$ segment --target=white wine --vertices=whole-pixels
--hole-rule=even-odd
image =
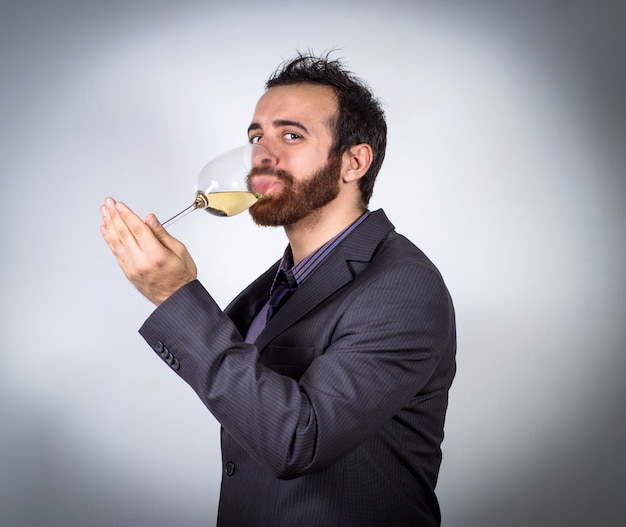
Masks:
[[[238,191],[214,192],[206,194],[198,191],[197,200],[205,201],[207,204],[204,208],[210,213],[217,216],[233,216],[246,210],[256,202],[262,195],[249,191]]]
[[[239,191],[215,192],[205,193],[197,190],[196,198],[194,203],[162,224],[163,227],[167,227],[176,221],[185,216],[194,210],[200,209],[204,209],[211,214],[222,217],[234,216],[244,211],[253,205],[263,195],[250,191]]]
[[[197,209],[204,209],[214,215],[222,217],[234,216],[244,211],[256,203],[263,195],[247,189],[247,181],[252,175],[261,174],[265,176],[271,176],[275,170],[276,161],[271,154],[258,145],[248,143],[243,146],[232,150],[212,160],[201,170],[196,182],[196,194],[194,202],[189,206],[162,224],[163,227],[167,227]]]

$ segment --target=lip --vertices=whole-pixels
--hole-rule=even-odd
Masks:
[[[259,175],[253,177],[251,184],[251,190],[256,193],[264,196],[268,196],[275,193],[275,189],[283,186],[282,182],[274,177],[268,176]]]

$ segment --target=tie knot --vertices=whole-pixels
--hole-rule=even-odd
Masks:
[[[297,282],[292,272],[288,271],[280,270],[277,275],[275,281],[274,286],[272,292],[278,287],[287,287],[290,289],[296,289],[298,286]]]
[[[269,301],[268,320],[272,317],[274,313],[278,310],[297,289],[298,285],[292,274],[281,270],[278,274],[271,292]]]

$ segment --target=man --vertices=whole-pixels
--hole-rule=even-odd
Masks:
[[[158,307],[139,330],[158,355],[191,386],[222,426],[223,473],[218,516],[219,526],[313,526],[424,527],[440,525],[439,506],[434,492],[441,459],[441,444],[449,390],[455,371],[455,327],[453,306],[441,275],[424,254],[395,230],[382,211],[370,212],[367,207],[386,146],[386,126],[383,112],[365,84],[328,57],[300,55],[272,74],[256,107],[248,132],[250,142],[261,144],[272,154],[276,175],[250,175],[249,186],[265,196],[249,210],[254,220],[261,225],[283,226],[289,242],[283,258],[252,283],[223,312],[196,278],[196,266],[183,245],[169,235],[151,213],[144,222],[122,204],[108,197],[102,207],[103,235],[130,281]],[[279,291],[288,291],[280,306],[275,306]]]

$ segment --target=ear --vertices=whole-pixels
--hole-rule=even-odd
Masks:
[[[371,146],[368,144],[362,143],[364,144],[355,145],[349,148],[343,155],[343,161],[342,180],[346,183],[359,180],[368,170],[373,160],[373,152]]]

